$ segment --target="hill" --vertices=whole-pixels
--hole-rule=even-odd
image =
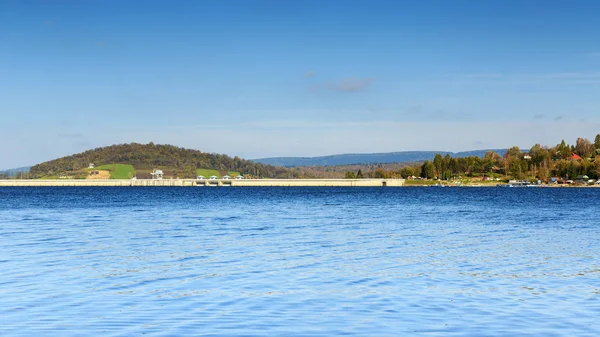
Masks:
[[[438,153],[444,156],[448,154],[453,157],[459,158],[468,157],[483,157],[487,151],[494,151],[503,156],[507,149],[493,149],[489,150],[479,150],[462,152],[432,151],[409,151],[385,153],[357,154],[344,154],[315,157],[280,157],[256,159],[251,160],[254,162],[271,165],[290,167],[309,166],[331,166],[344,165],[396,163],[421,162],[427,160],[431,160]]]
[[[213,153],[207,153],[196,150],[182,148],[170,145],[164,145],[129,143],[98,148],[38,164],[30,168],[30,177],[35,178],[47,177],[51,178],[63,176],[85,178],[90,170],[88,167],[92,162],[95,166],[93,170],[109,170],[111,178],[127,178],[133,176],[140,178],[149,178],[152,169],[162,169],[165,173],[165,177],[195,178],[198,169],[210,169],[222,172],[238,172],[257,177],[270,177],[274,178],[296,176],[293,172],[285,168],[254,162],[236,157],[232,158],[226,155]]]

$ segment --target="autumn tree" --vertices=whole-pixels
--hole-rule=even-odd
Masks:
[[[593,165],[593,169],[592,171],[597,179],[600,179],[600,155],[597,155],[595,158]]]
[[[502,161],[502,156],[499,154],[493,151],[487,151],[484,155],[483,161],[487,161],[491,162],[495,165],[501,165]]]
[[[576,153],[583,158],[588,158],[594,153],[595,147],[588,139],[581,138],[577,138],[576,144],[575,147],[575,153]]]
[[[549,177],[549,171],[547,167],[543,166],[537,170],[537,178],[541,180],[542,181],[547,181]]]
[[[387,173],[384,168],[379,168],[375,170],[374,174],[374,178],[387,178]]]

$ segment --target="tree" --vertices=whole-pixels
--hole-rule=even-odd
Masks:
[[[593,165],[593,172],[596,178],[599,179],[600,179],[600,155],[597,155],[595,158]]]
[[[568,144],[567,145],[563,139],[560,144],[558,144],[555,148],[555,152],[558,159],[565,159],[571,156],[572,153],[571,148]]]
[[[578,162],[572,160],[572,161],[569,162],[569,165],[567,169],[567,175],[569,179],[574,179],[579,175],[580,171],[580,166]]]
[[[429,179],[434,177],[434,164],[428,160],[426,160],[422,166],[421,170],[421,174],[420,176],[424,178]]]
[[[510,148],[506,151],[505,158],[509,159],[520,159],[521,157],[521,151],[519,147],[518,146],[514,146]]]
[[[376,171],[375,169],[374,178],[386,178],[387,176],[387,172],[382,168],[378,168]]]
[[[521,164],[521,151],[518,146],[514,146],[509,148],[505,154],[504,159],[505,165],[507,170],[513,178],[517,179],[521,179],[523,171]]]
[[[452,159],[450,155],[448,154],[446,154],[443,159],[442,164],[442,171],[445,172],[450,170],[450,164]]]
[[[345,179],[354,179],[356,178],[356,174],[353,172],[349,171],[345,173]]]
[[[597,134],[595,138],[594,144],[596,149],[599,149],[600,151],[600,134]]]
[[[435,170],[435,176],[439,178],[441,177],[442,173],[442,169],[443,159],[440,153],[436,154],[434,158],[433,163]]]
[[[400,172],[401,177],[406,179],[414,175],[412,168],[408,167],[404,167]]]
[[[512,177],[516,179],[522,179],[523,175],[522,163],[522,160],[518,158],[514,158],[509,161],[509,171]]]
[[[451,177],[451,172],[450,170],[446,170],[444,171],[443,171],[442,175],[442,179],[445,180],[449,180]]]
[[[588,139],[580,138],[578,138],[576,142],[575,148],[575,152],[580,156],[583,158],[588,158],[594,153],[595,147]]]
[[[541,167],[538,169],[537,176],[540,180],[545,181],[549,178],[549,172],[547,168],[545,167]]]
[[[543,147],[539,144],[535,144],[530,150],[531,161],[535,168],[536,167],[547,167],[549,162],[550,162],[552,157],[550,152],[548,148],[544,147]]]
[[[356,178],[359,179],[363,179],[363,174],[361,169],[359,169],[356,175]]]
[[[460,167],[459,163],[458,158],[452,158],[450,161],[449,168],[452,174],[455,174],[460,175]]]
[[[487,151],[484,155],[484,161],[490,161],[495,165],[501,165],[502,160],[502,156],[499,154],[493,151]]]

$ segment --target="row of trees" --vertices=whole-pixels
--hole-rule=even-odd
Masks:
[[[393,178],[399,177],[406,178],[419,177],[427,179],[436,179],[447,180],[461,176],[489,176],[493,175],[516,179],[535,179],[546,180],[552,177],[557,177],[573,179],[581,175],[586,175],[591,178],[600,179],[600,134],[598,134],[593,142],[584,138],[578,138],[574,145],[569,145],[563,140],[555,146],[549,147],[536,144],[530,148],[528,153],[515,146],[509,149],[504,154],[488,151],[483,158],[475,156],[456,158],[446,155],[436,154],[432,161],[428,160],[421,164],[409,165],[397,170],[387,170],[383,168],[378,168],[365,175],[370,177]],[[350,171],[346,176],[351,179],[352,175]]]
[[[583,175],[596,179],[600,177],[600,134],[595,137],[594,143],[587,139],[579,137],[574,145],[567,144],[564,140],[560,143],[553,147],[548,147],[537,144],[530,148],[528,152],[524,152],[516,146],[509,149],[504,156],[503,163],[506,174],[513,178],[518,179],[533,178],[542,180],[546,180],[551,177],[574,179],[578,176]]]

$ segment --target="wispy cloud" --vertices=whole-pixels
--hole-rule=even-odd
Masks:
[[[334,82],[327,82],[319,85],[313,86],[309,89],[314,92],[325,91],[323,90],[345,93],[354,93],[367,91],[376,80],[372,78],[349,78],[341,80]]]
[[[360,79],[358,78],[352,78],[350,79],[346,79],[332,85],[331,89],[342,92],[358,92],[367,90],[373,83],[375,79],[369,78]]]
[[[492,81],[521,82],[557,81],[567,81],[579,83],[600,83],[600,72],[558,72],[554,73],[540,73],[536,74],[514,73],[486,73],[464,74],[459,77],[472,80]]]
[[[541,120],[545,118],[545,115],[543,114],[535,114],[533,117],[533,119],[537,120]]]
[[[554,118],[554,121],[563,121],[565,118],[565,116],[561,115],[557,116]]]

